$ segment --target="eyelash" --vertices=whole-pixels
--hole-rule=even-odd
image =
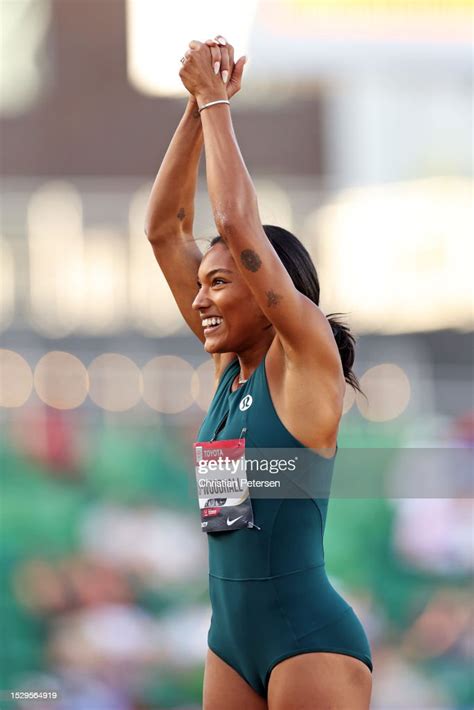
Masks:
[[[226,281],[221,278],[214,278],[212,282],[212,286],[213,286],[217,283],[215,282],[220,282],[223,284],[227,283]],[[197,288],[200,289],[201,289],[202,285],[200,282],[197,282]]]

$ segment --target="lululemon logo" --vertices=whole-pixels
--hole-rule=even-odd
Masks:
[[[253,402],[253,399],[251,395],[246,395],[241,401],[239,407],[240,411],[244,411],[250,408]]]

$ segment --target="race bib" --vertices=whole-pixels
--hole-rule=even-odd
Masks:
[[[201,518],[201,527],[203,532],[229,532],[241,528],[254,527],[252,506],[246,477],[245,458],[245,438],[227,440],[221,440],[210,442],[195,442],[194,447],[194,456],[196,480]]]

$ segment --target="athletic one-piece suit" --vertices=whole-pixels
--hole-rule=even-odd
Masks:
[[[280,661],[299,654],[319,651],[340,653],[358,658],[372,670],[371,652],[365,632],[353,609],[332,586],[325,572],[323,541],[328,498],[254,498],[250,490],[255,527],[207,533],[209,548],[209,586],[212,614],[208,638],[208,647],[243,677],[259,695],[266,697],[270,673]],[[224,371],[207,415],[198,434],[198,441],[237,439],[245,427],[246,447],[277,448],[305,448],[285,428],[274,409],[267,382],[264,359],[246,383],[232,393],[231,388],[240,367],[236,358]],[[314,476],[325,466],[333,466],[335,459],[328,460],[314,453]],[[248,394],[245,412],[239,405]]]

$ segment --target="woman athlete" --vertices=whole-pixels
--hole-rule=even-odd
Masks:
[[[236,142],[228,100],[240,89],[245,57],[234,64],[233,48],[221,35],[212,40],[191,42],[182,60],[181,79],[191,97],[160,168],[148,204],[145,232],[185,320],[212,356],[215,364],[215,395],[197,438],[202,443],[215,441],[222,445],[238,440],[256,447],[309,449],[315,476],[333,466],[346,381],[357,388],[357,381],[351,370],[354,357],[353,338],[345,326],[325,317],[319,308],[319,285],[313,263],[303,245],[288,231],[260,223],[256,192]],[[212,614],[204,679],[203,704],[205,710],[264,710],[367,710],[371,699],[372,661],[366,634],[352,608],[331,585],[325,573],[323,543],[328,498],[268,499],[254,498],[252,502],[254,525],[208,533]],[[203,141],[205,145],[207,184],[218,234],[203,257],[193,239],[193,212],[199,161]],[[227,517],[228,526],[242,516]]]

